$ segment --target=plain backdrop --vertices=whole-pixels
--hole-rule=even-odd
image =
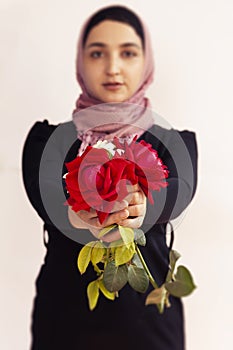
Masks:
[[[227,350],[232,348],[233,339],[232,332],[232,233],[232,175],[233,167],[232,136],[233,100],[232,95],[233,63],[233,2],[229,0],[150,0],[138,1],[116,2],[126,4],[140,14],[147,24],[152,36],[156,66],[155,80],[148,94],[151,99],[154,110],[176,128],[194,130],[197,135],[199,150],[199,181],[196,196],[176,230],[175,247],[182,255],[182,263],[191,269],[198,287],[192,295],[184,299],[186,323],[187,350]],[[0,260],[1,282],[0,308],[1,331],[0,348],[4,350],[29,350],[32,302],[35,294],[35,280],[46,252],[42,242],[42,222],[28,201],[23,186],[21,172],[22,149],[27,133],[35,121],[46,118],[52,123],[68,121],[80,91],[75,78],[75,60],[76,44],[80,26],[90,13],[102,6],[114,2],[91,0],[1,0],[0,32],[1,124],[0,151],[1,216],[1,249]]]

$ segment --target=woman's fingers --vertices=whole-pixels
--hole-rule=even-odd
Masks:
[[[140,190],[140,191],[135,192],[132,194],[131,200],[128,207],[129,215],[126,219],[120,221],[118,224],[127,227],[133,228],[137,228],[141,227],[142,224],[146,213],[146,197],[144,193]]]
[[[99,234],[102,228],[115,224],[118,224],[126,227],[135,228],[139,228],[142,224],[145,216],[146,210],[146,197],[145,195],[138,185],[128,185],[127,189],[129,192],[125,199],[123,201],[119,202],[116,201],[113,208],[111,212],[103,223],[101,224],[98,217],[95,209],[90,209],[90,211],[81,210],[77,214],[80,219],[84,222],[95,237],[99,239]],[[110,232],[100,239],[106,242],[111,242],[117,240],[121,238],[119,231],[117,229]]]
[[[126,185],[127,191],[130,193],[140,191],[140,186],[137,184],[133,185]]]
[[[129,213],[129,217],[144,216],[146,211],[146,205],[144,204],[140,204],[138,205],[130,205],[128,208]]]
[[[135,228],[140,228],[142,225],[144,218],[144,214],[143,216],[139,216],[131,218],[131,217],[121,221],[120,223],[119,221],[119,225],[126,227]]]
[[[126,219],[129,215],[129,213],[128,208],[117,212],[110,214],[102,224],[101,225],[97,216],[92,218],[89,220],[89,224],[99,230],[110,225],[115,224],[122,220]]]
[[[117,201],[115,201],[113,208],[112,207],[111,213],[117,212],[127,208],[128,207],[128,203],[127,200],[122,200],[121,202]]]
[[[129,193],[125,198],[125,200],[130,204],[128,205],[139,204],[143,204],[146,199],[145,194],[141,191],[136,191],[138,192]]]
[[[89,219],[95,215],[97,215],[92,212],[89,213],[83,210],[77,212],[73,211],[71,207],[69,205],[68,210],[68,217],[71,224],[73,226],[76,228],[81,228],[88,229],[88,225]]]
[[[76,214],[81,218],[84,220],[88,220],[92,218],[97,216],[97,214],[95,210],[91,208],[90,211],[82,210],[78,211]]]

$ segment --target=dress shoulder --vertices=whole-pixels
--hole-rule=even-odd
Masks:
[[[27,143],[28,139],[31,141],[34,140],[34,141],[38,140],[39,141],[43,139],[45,139],[44,140],[49,138],[58,125],[49,124],[48,120],[44,119],[46,120],[40,121],[36,121],[31,128],[28,133],[26,140]]]
[[[177,153],[182,154],[185,150],[189,152],[191,157],[194,162],[197,160],[197,156],[198,152],[197,147],[196,133],[187,129],[183,130],[179,130],[172,128],[168,129],[158,125],[154,124],[148,131],[143,134],[142,138],[147,142],[151,144],[159,153],[162,158],[163,154],[168,150],[172,153]]]
[[[196,138],[195,132],[187,130],[168,129],[158,125],[154,125],[143,135],[143,139],[148,143],[158,152],[158,156],[162,159],[163,164],[167,167],[169,174],[167,181],[168,185],[164,191],[156,191],[152,194],[156,208],[148,206],[147,216],[143,222],[146,222],[148,216],[148,222],[155,222],[155,216],[157,223],[165,223],[179,216],[191,201],[195,193],[197,184],[197,160],[198,156]]]
[[[50,125],[47,120],[35,122],[31,128],[28,133],[23,147],[22,158],[22,173],[23,181],[25,188],[26,192],[31,203],[36,210],[43,219],[47,218],[46,214],[43,207],[40,196],[39,185],[39,171],[40,163],[43,151],[49,138],[55,129],[56,129],[57,125]]]
[[[194,131],[186,129],[180,130],[173,128],[166,128],[155,124],[146,132],[153,136],[163,139],[174,137],[174,135],[178,135],[183,138],[195,139],[196,138],[196,134]]]

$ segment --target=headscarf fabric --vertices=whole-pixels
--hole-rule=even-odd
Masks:
[[[83,69],[83,37],[90,18],[88,18],[81,29],[77,47],[76,66],[76,77],[82,91],[76,102],[76,107],[73,111],[72,116],[77,132],[77,136],[82,142],[80,149],[80,154],[84,151],[87,145],[93,145],[99,140],[107,139],[111,140],[116,136],[120,138],[132,138],[136,135],[140,136],[155,123],[150,109],[151,105],[149,100],[145,95],[146,90],[153,81],[154,73],[154,61],[150,37],[148,29],[141,19],[140,20],[144,34],[144,67],[142,77],[137,90],[129,99],[123,102],[104,103],[91,95],[88,90],[84,82]]]

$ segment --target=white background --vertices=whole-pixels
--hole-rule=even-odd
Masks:
[[[232,348],[232,249],[232,195],[232,132],[233,102],[232,93],[233,71],[232,65],[233,59],[233,4],[231,0],[160,0],[128,1],[126,4],[140,14],[149,27],[152,36],[156,65],[155,80],[149,94],[155,111],[177,128],[194,130],[197,134],[199,149],[199,181],[197,193],[184,218],[176,230],[175,248],[182,253],[182,262],[192,270],[198,288],[193,295],[184,299],[186,319],[187,350],[227,350]],[[1,0],[0,32],[1,122],[0,153],[1,214],[1,252],[0,256],[1,286],[0,304],[1,324],[0,348],[4,350],[29,350],[30,338],[30,322],[32,303],[35,291],[34,283],[45,253],[42,241],[42,223],[26,197],[21,178],[21,159],[23,143],[30,128],[35,121],[46,118],[52,123],[62,122],[70,119],[79,90],[75,77],[75,61],[76,43],[80,26],[89,14],[103,5],[114,3],[112,1],[76,0]]]

